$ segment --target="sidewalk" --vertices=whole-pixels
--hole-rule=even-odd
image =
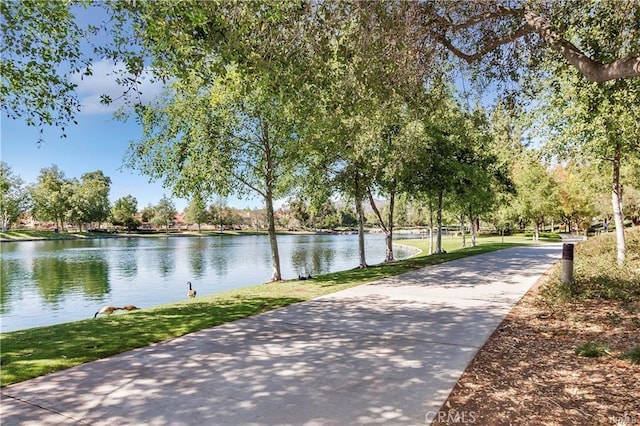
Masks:
[[[433,418],[467,365],[512,307],[536,281],[561,256],[562,244],[515,248],[471,257],[411,272],[203,331],[3,388],[0,421],[2,425],[271,425],[428,424],[424,417]]]

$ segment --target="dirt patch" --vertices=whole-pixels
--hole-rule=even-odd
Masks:
[[[621,359],[623,353],[640,345],[640,303],[624,303],[608,300],[591,300],[563,306],[552,311],[543,301],[539,291],[547,280],[545,275],[519,302],[496,330],[468,367],[456,385],[432,424],[437,425],[463,424],[500,425],[640,425],[640,365]],[[577,355],[575,349],[589,342],[605,344],[608,350],[603,357],[593,358]]]

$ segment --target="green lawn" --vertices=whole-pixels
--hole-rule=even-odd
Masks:
[[[5,333],[0,334],[0,361],[1,369],[0,384],[4,386],[126,351],[281,307],[414,269],[473,255],[528,243],[527,239],[511,237],[501,243],[499,237],[481,238],[475,248],[460,249],[460,240],[447,237],[442,240],[447,254],[427,256],[428,239],[402,240],[402,244],[411,245],[424,250],[421,254],[403,261],[327,274],[304,281],[293,280],[253,286],[148,309],[105,317]]]

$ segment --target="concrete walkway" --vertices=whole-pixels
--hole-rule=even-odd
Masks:
[[[441,406],[465,368],[512,307],[536,281],[561,256],[562,244],[516,248],[475,256],[393,277],[186,336],[3,388],[0,421],[1,425],[274,425],[427,424]]]

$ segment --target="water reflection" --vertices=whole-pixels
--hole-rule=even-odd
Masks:
[[[81,260],[70,260],[64,257],[45,257],[34,259],[32,271],[32,279],[45,303],[58,304],[68,294],[75,294],[82,293],[87,299],[100,300],[110,291],[109,280],[109,264],[103,259],[94,257]]]
[[[16,283],[10,278],[13,276],[29,276],[29,272],[24,267],[20,261],[15,260],[11,260],[6,262],[3,261],[0,270],[0,314],[4,315],[8,310],[9,301],[14,297],[14,293],[18,292]]]
[[[2,331],[7,331],[89,318],[103,305],[119,305],[132,304],[144,308],[186,299],[186,282],[191,281],[200,295],[266,282],[271,278],[271,257],[268,236],[249,236],[227,237],[218,236],[191,238],[128,238],[93,240],[21,242],[1,244],[0,287],[0,309]],[[358,264],[357,236],[295,236],[291,235],[278,238],[283,278],[289,279],[308,274],[316,275],[328,272],[355,268]],[[380,263],[384,258],[384,239],[380,236],[367,236],[367,258],[370,264]],[[397,252],[398,258],[407,257],[408,253]]]
[[[190,268],[192,275],[196,278],[201,279],[205,275],[206,271],[206,255],[209,249],[209,245],[207,239],[203,238],[197,238],[193,244],[188,248]]]
[[[110,252],[112,253],[110,260],[116,264],[117,278],[121,279],[134,278],[138,272],[138,257],[134,255],[134,250],[136,249],[136,245],[134,239],[126,239],[122,240],[119,240],[119,245],[113,248],[116,248]]]

